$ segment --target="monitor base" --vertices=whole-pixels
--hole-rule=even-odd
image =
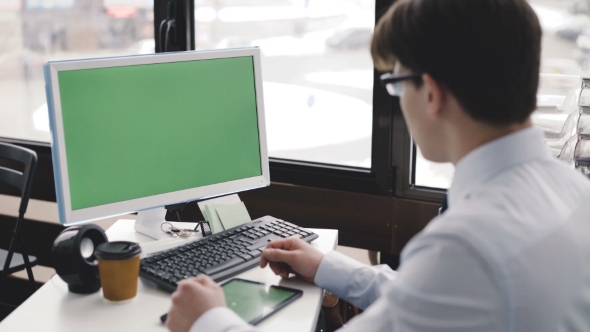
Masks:
[[[169,237],[169,235],[165,233],[161,230],[161,224],[166,222],[165,218],[167,210],[165,208],[159,207],[160,208],[148,209],[150,210],[139,211],[137,217],[134,228],[136,232],[140,233],[147,236],[157,240],[161,239],[165,237]]]

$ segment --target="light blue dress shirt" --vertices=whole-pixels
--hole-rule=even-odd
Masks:
[[[368,267],[336,252],[329,252],[321,262],[314,283],[366,310],[347,324],[343,331],[446,331],[450,332],[473,331],[532,331],[536,332],[577,331],[590,331],[590,181],[550,155],[545,145],[542,130],[528,128],[493,141],[472,151],[457,164],[449,195],[449,209],[441,216],[437,217],[407,244],[402,253],[402,263],[397,273],[386,266]],[[215,308],[205,313],[193,326],[191,331],[255,331],[227,308]]]

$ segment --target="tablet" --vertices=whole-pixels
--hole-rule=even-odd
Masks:
[[[279,286],[272,285],[267,287],[264,283],[261,283],[237,278],[229,281],[222,285],[225,295],[227,307],[234,311],[236,314],[249,323],[255,325],[293,301],[302,296],[303,291],[295,289]]]
[[[303,295],[303,291],[286,287],[272,285],[267,287],[266,284],[237,278],[227,282],[222,285],[226,300],[227,307],[233,311],[239,316],[250,324],[255,325]],[[167,313],[159,317],[163,324],[167,318]]]

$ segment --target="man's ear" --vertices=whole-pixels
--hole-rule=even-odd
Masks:
[[[442,85],[437,82],[434,78],[428,74],[423,74],[422,79],[424,83],[426,102],[427,107],[426,109],[426,113],[430,118],[435,119],[441,116],[446,96],[446,91]]]

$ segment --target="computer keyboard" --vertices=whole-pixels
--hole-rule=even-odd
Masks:
[[[293,236],[297,236],[308,242],[315,240],[319,235],[285,221],[270,216],[266,216],[247,223],[181,246],[154,254],[140,260],[140,276],[145,279],[168,291],[176,291],[177,284],[180,280],[207,273],[213,280],[219,282],[259,265],[261,253],[269,241]]]

